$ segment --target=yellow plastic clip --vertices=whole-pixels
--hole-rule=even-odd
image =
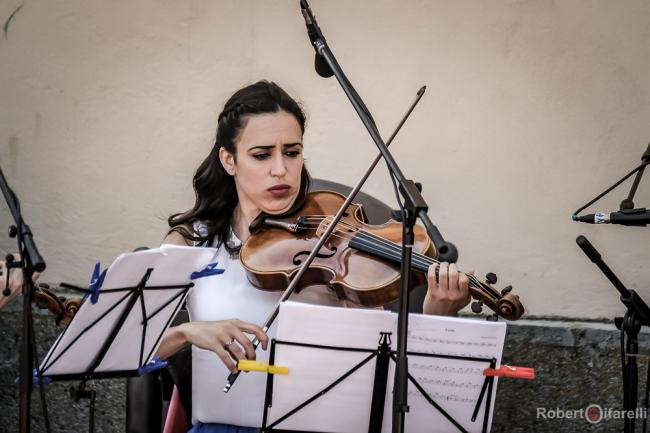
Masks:
[[[276,374],[285,374],[285,375],[289,373],[289,368],[285,366],[274,366],[264,362],[259,362],[251,360],[240,360],[238,363],[238,369],[244,371],[256,371],[265,373]]]

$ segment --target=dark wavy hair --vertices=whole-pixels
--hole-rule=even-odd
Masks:
[[[168,218],[169,232],[178,232],[187,240],[202,246],[214,244],[219,247],[223,244],[232,256],[239,252],[239,246],[234,246],[229,243],[232,214],[239,202],[233,177],[226,172],[219,159],[219,149],[223,147],[236,157],[236,148],[235,141],[245,126],[249,117],[260,114],[284,111],[295,116],[304,134],[306,118],[301,106],[274,82],[260,81],[243,88],[234,93],[226,103],[219,117],[215,143],[210,152],[197,169],[193,179],[195,194],[195,204],[190,210],[172,215]],[[302,200],[309,188],[310,178],[306,168],[303,164],[300,190],[296,202]],[[197,233],[191,228],[194,221],[200,221],[205,225],[207,232]]]

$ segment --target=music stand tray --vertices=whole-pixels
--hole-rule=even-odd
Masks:
[[[82,380],[136,376],[157,368],[164,367],[165,363],[153,358],[165,331],[181,307],[192,285],[192,280],[218,272],[215,262],[208,264],[215,256],[216,249],[165,245],[159,248],[120,255],[105,272],[101,273],[97,264],[83,303],[70,323],[59,336],[48,352],[35,375],[45,381]]]

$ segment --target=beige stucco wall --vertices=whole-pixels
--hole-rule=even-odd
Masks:
[[[499,274],[500,285],[513,284],[531,314],[606,318],[621,312],[615,291],[575,245],[575,236],[585,233],[629,286],[640,288],[650,303],[649,229],[579,225],[570,221],[571,212],[638,164],[650,137],[650,1],[629,1],[333,1],[313,0],[311,4],[334,52],[387,137],[421,85],[429,86],[425,97],[393,145],[394,153],[407,175],[423,183],[433,221],[460,250],[462,268]],[[187,208],[192,204],[191,175],[210,147],[217,116],[226,97],[241,85],[262,78],[274,79],[303,101],[310,116],[305,151],[312,174],[353,185],[377,152],[335,80],[322,80],[313,71],[313,51],[307,40],[297,1],[110,1],[28,1],[11,22],[7,38],[0,38],[0,165],[22,201],[24,214],[49,265],[44,281],[84,284],[96,259],[107,265],[118,254],[140,245],[157,245],[164,234],[167,214]],[[373,175],[365,190],[393,204],[392,191],[383,168]],[[629,188],[629,183],[596,209],[614,210]],[[650,179],[646,177],[637,196],[637,205],[650,207]],[[21,2],[8,0],[0,5],[2,22]],[[4,228],[9,218],[4,210],[0,221]],[[14,248],[5,238],[0,246]]]

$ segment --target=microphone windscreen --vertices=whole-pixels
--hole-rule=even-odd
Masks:
[[[322,56],[318,54],[315,54],[314,66],[316,71],[318,75],[324,78],[328,78],[333,76],[334,74],[330,67]]]

